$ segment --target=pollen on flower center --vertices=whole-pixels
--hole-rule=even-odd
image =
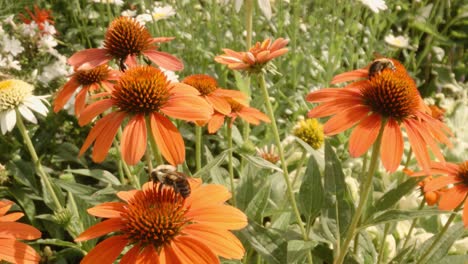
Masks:
[[[106,65],[101,65],[94,68],[87,70],[78,70],[75,74],[76,77],[79,84],[84,85],[90,85],[94,83],[98,83],[104,80],[106,80],[108,75],[110,71],[110,68]]]
[[[323,126],[315,119],[307,119],[305,120],[301,120],[296,126],[293,131],[294,135],[310,145],[313,149],[319,149],[324,141],[324,137]]]
[[[149,66],[138,66],[128,70],[121,76],[119,82],[114,87],[112,94],[117,106],[122,110],[129,113],[140,114],[148,114],[159,110],[167,101],[169,97],[170,82],[166,78],[163,72],[156,68]]]
[[[152,245],[157,249],[171,241],[179,233],[181,229],[189,220],[184,216],[187,209],[183,207],[184,200],[180,194],[174,192],[173,188],[165,188],[160,191],[158,187],[145,190],[136,194],[133,199],[129,201],[128,208],[125,215],[123,216],[126,222],[122,231],[128,238],[131,242],[146,245]]]
[[[112,57],[124,59],[129,55],[137,55],[150,47],[152,38],[150,33],[144,26],[139,24],[135,19],[127,17],[119,17],[111,23],[105,35],[104,46]]]
[[[211,93],[217,89],[218,85],[217,80],[212,77],[208,75],[202,74],[195,74],[197,75],[193,75],[186,77],[183,81],[183,83],[187,84],[195,88],[199,91],[201,95],[207,95]]]
[[[244,106],[238,102],[230,98],[227,98],[227,100],[231,107],[231,112],[239,112]]]
[[[418,98],[419,94],[413,80],[406,74],[400,74],[400,71],[396,72],[391,69],[387,68],[381,71],[369,80],[371,85],[363,88],[361,90],[364,99],[364,103],[370,107],[372,111],[380,114],[385,117],[391,117],[397,120],[401,120],[412,115],[417,108],[419,104]]]
[[[14,79],[10,80],[0,81],[0,112],[6,110],[13,109],[19,105],[23,102],[25,98],[31,95],[34,88],[33,86],[23,81]]]
[[[468,186],[468,161],[466,161],[460,164],[459,165],[459,171],[457,175],[463,182],[464,184]]]

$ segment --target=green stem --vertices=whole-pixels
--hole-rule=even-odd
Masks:
[[[202,163],[201,157],[202,147],[202,127],[195,125],[195,134],[196,138],[195,151],[196,171],[198,171],[201,169]]]
[[[148,136],[152,151],[157,164],[157,165],[161,165],[164,164],[161,154],[151,131],[150,126],[150,121],[149,116],[146,116],[145,118],[148,131]]]
[[[295,198],[294,194],[290,180],[286,161],[284,156],[284,152],[278,130],[275,117],[271,103],[269,99],[269,94],[266,85],[265,79],[263,73],[259,73],[257,77],[258,77],[258,82],[263,94],[265,103],[267,108],[267,112],[271,121],[272,128],[276,145],[277,146],[283,172],[284,179],[286,184],[288,197],[290,201],[297,223],[299,227],[304,240],[307,241],[309,240],[308,234],[307,234],[302,221]],[[308,262],[313,263],[311,252],[309,250],[308,257]]]
[[[464,201],[460,203],[451,215],[441,231],[438,233],[436,238],[431,245],[424,253],[416,264],[421,264],[426,262],[426,260],[425,260],[435,247],[438,246],[440,240],[447,230],[457,215],[457,212],[460,210],[468,196],[468,195],[466,195]]]
[[[291,184],[294,189],[294,187],[298,177],[301,173],[301,171],[307,157],[307,150],[306,152],[303,148],[303,152],[296,169],[296,174],[294,176],[293,180]]]
[[[384,232],[382,238],[377,261],[377,264],[380,264],[384,255],[385,244],[385,240],[389,230],[390,225],[387,223],[386,225],[385,223]]]
[[[245,3],[245,17],[246,39],[246,48],[248,51],[252,45],[253,19],[253,15],[254,5],[253,0],[246,0]],[[244,141],[244,144],[247,144],[249,141],[250,130],[250,126],[248,122],[243,120],[243,124],[242,129],[243,129],[242,133]],[[250,101],[251,93],[252,93],[250,87],[251,80],[249,75],[245,77],[246,79],[245,85],[247,90],[246,91]],[[241,164],[242,162],[241,166],[242,168],[245,162],[243,158],[242,157]]]
[[[416,225],[417,221],[417,218],[414,218],[412,221],[412,222],[407,235],[406,236],[405,241],[401,249],[404,249],[409,241],[410,236],[411,238],[412,232],[413,230]],[[424,198],[423,198],[418,208],[418,211],[422,209],[424,207],[425,203],[425,202]]]
[[[365,205],[367,201],[367,198],[372,187],[373,177],[378,165],[379,155],[383,131],[387,120],[382,120],[381,127],[377,138],[373,146],[371,159],[368,172],[361,193],[361,197],[359,203],[348,230],[347,235],[343,244],[340,249],[338,257],[335,259],[334,264],[339,264],[343,263],[345,257],[348,250],[349,245],[355,234],[357,225],[359,221]]]
[[[152,159],[151,160],[152,156],[151,149],[148,145],[147,148],[145,152],[145,157],[148,169],[148,176],[149,174],[150,175],[153,170]],[[149,180],[151,177],[149,176]]]
[[[227,125],[227,131],[228,153],[228,168],[229,172],[231,189],[232,195],[232,205],[236,207],[236,198],[234,180],[233,160],[233,152],[232,131],[232,127],[229,125]],[[229,121],[228,124],[230,123]]]
[[[136,176],[131,171],[128,165],[123,159],[121,154],[120,151],[116,151],[116,152],[119,157],[119,161],[122,166],[125,173],[129,181],[134,187],[138,189],[140,188],[140,184],[139,181]],[[122,135],[122,129],[120,126],[117,133],[117,138],[118,139],[114,140],[114,144],[117,149],[119,149],[119,142],[121,141]]]
[[[31,156],[34,163],[35,168],[37,172],[41,178],[51,197],[55,206],[55,210],[63,210],[64,208],[60,202],[58,197],[53,188],[49,178],[50,177],[44,170],[40,162],[32,142],[29,136],[21,116],[20,112],[16,108],[17,125],[20,132],[24,140],[24,142]]]

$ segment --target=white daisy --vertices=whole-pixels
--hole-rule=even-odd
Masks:
[[[387,6],[384,0],[360,0],[361,3],[365,5],[369,8],[375,13],[379,13],[379,12],[387,9]]]
[[[394,47],[401,48],[409,48],[409,39],[403,36],[395,36],[391,34],[389,35],[387,35],[384,39],[386,43]]]
[[[93,0],[91,1],[96,3],[111,4],[115,4],[117,6],[122,6],[124,4],[123,0]]]
[[[38,122],[31,109],[43,116],[47,116],[48,108],[44,105],[49,103],[45,100],[49,96],[36,96],[32,94],[34,87],[31,85],[23,81],[14,79],[11,79],[0,82],[0,126],[2,134],[5,134],[13,129],[17,120],[16,110],[27,120],[35,124]]]
[[[152,16],[149,14],[141,14],[136,16],[136,21],[140,23],[141,25],[145,25],[147,22],[151,22],[152,20]]]
[[[171,16],[174,16],[176,13],[174,9],[169,5],[165,5],[167,6],[157,7],[159,6],[154,7],[154,8],[151,14],[153,18],[154,21],[163,20],[161,19],[166,19]]]

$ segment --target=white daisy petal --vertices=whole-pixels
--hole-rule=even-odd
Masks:
[[[37,96],[30,96],[23,101],[24,106],[25,105],[32,110],[44,116],[46,116],[48,112],[48,108],[45,106],[41,100],[42,98],[41,98]]]
[[[6,112],[0,112],[0,125],[1,131],[3,135],[6,134],[7,130],[6,121]]]
[[[26,106],[24,105],[20,105],[18,108],[19,111],[24,118],[32,123],[37,124],[37,120],[34,115],[32,111]]]
[[[14,109],[12,110],[10,110],[6,111],[5,118],[4,117],[5,123],[6,132],[7,131],[11,131],[14,127],[16,123],[16,113]]]

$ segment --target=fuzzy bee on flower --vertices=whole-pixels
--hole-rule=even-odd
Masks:
[[[178,193],[185,199],[190,195],[191,191],[189,180],[189,176],[183,173],[176,171],[176,167],[169,165],[158,165],[151,173],[151,180],[155,183],[159,182],[159,191],[161,191],[164,186],[172,187],[176,193]]]

